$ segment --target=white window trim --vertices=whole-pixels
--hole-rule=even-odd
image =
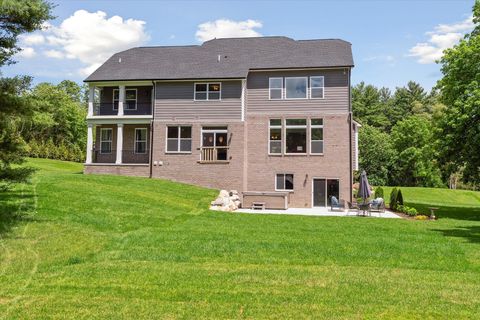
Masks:
[[[165,138],[166,136],[165,143],[165,153],[168,154],[190,154],[192,153],[193,145],[193,137],[192,139],[193,133],[192,126],[188,125],[167,125],[166,128],[166,133]],[[182,141],[181,134],[181,128],[184,127],[190,127],[191,129],[191,137],[189,138],[182,138],[185,140],[190,140],[191,144],[190,151],[180,151],[181,139]],[[177,145],[177,150],[175,151],[169,151],[168,148],[168,139],[169,141],[168,134],[168,129],[170,128],[177,128],[178,132]],[[172,139],[173,141],[173,138],[169,138]]]
[[[145,154],[147,153],[147,149],[148,143],[147,145],[148,135],[147,128],[135,128],[134,139],[134,154]],[[144,142],[145,144],[145,152],[137,152],[137,142]],[[145,131],[145,140],[137,140],[137,131],[141,131],[139,130]]]
[[[268,119],[268,134],[267,138],[268,142],[267,151],[268,155],[279,156],[281,156],[283,153],[283,142],[284,138],[283,133],[284,135],[283,128],[283,119],[279,118],[270,118],[272,119]],[[280,129],[281,131],[281,135],[282,139],[280,141],[281,148],[281,152],[279,153],[271,153],[270,150],[270,144],[272,141],[274,142],[279,140],[271,140],[270,137],[270,130],[272,129]],[[271,125],[270,122],[272,120],[279,120],[281,121],[280,125]]]
[[[314,208],[328,208],[328,194],[327,190],[328,190],[327,186],[328,180],[338,180],[339,190],[340,191],[341,189],[340,178],[334,177],[328,178],[324,176],[323,177],[319,176],[314,176],[313,178],[312,176],[311,188],[312,186],[311,193],[311,207]],[[325,180],[325,206],[314,206],[314,180]],[[341,200],[339,196],[339,201]]]
[[[310,99],[319,100],[325,99],[325,77],[323,76],[310,76],[309,96]],[[316,97],[312,97],[311,95],[311,91],[313,87],[311,86],[312,82],[312,78],[322,78],[323,80],[323,86],[321,87],[315,87],[316,89],[320,88],[324,89],[322,90],[323,94],[321,98]]]
[[[284,78],[282,77],[270,77],[269,80],[269,100],[283,100],[284,98]],[[272,79],[273,80],[278,80],[276,79],[280,79],[282,83],[282,84],[281,88],[273,88],[271,86]],[[280,98],[272,98],[271,95],[271,90],[273,89],[274,90],[279,90],[281,91],[281,95]]]
[[[131,111],[137,110],[138,92],[139,91],[135,88],[133,89],[125,89],[125,100],[124,111],[127,110],[133,110]],[[134,90],[135,92],[135,109],[125,108],[127,104],[126,105],[127,100],[126,97],[126,93],[127,91],[131,91]],[[117,110],[119,109],[115,107],[115,101],[120,101],[115,99],[115,92],[120,90],[118,89],[113,89],[112,97],[113,105],[113,110]],[[128,99],[129,101],[133,101],[133,99]]]
[[[209,146],[206,148],[215,147],[216,149],[216,133],[227,133],[227,144],[228,142],[228,128],[226,129],[203,129],[203,126],[201,129],[200,140],[200,144],[202,148],[204,147],[203,144],[203,133],[214,133],[214,146]],[[228,147],[228,145],[226,146],[222,146],[224,147]]]
[[[305,150],[305,152],[300,153],[288,153],[286,144],[287,142],[286,135],[287,137],[287,129],[305,129],[306,131],[306,150],[309,146],[308,125],[308,119],[304,118],[288,118],[284,119],[284,124],[283,129],[284,127],[283,138],[284,136],[283,143],[283,147],[284,155],[307,155],[309,151]],[[292,120],[294,119],[298,119],[305,120],[307,124],[303,125],[287,125],[287,120]]]
[[[294,192],[295,188],[294,176],[296,176],[292,173],[275,173],[275,191],[290,192]],[[285,182],[285,176],[288,175],[292,175],[293,179],[293,189],[278,189],[277,186],[277,181],[278,175],[283,175],[284,182],[284,186],[286,185]]]
[[[100,154],[110,154],[112,153],[113,145],[113,129],[111,128],[100,128]],[[111,140],[102,140],[104,130],[105,131],[111,131]],[[104,152],[102,146],[102,144],[105,142],[109,142],[110,144],[110,152]]]
[[[193,100],[196,101],[221,101],[222,99],[222,82],[195,82],[194,85],[194,95]],[[220,86],[219,95],[219,99],[209,99],[209,85],[212,84],[217,84]],[[196,99],[196,95],[197,91],[196,90],[196,85],[199,84],[206,84],[206,91],[198,91],[201,92],[205,92],[206,94],[206,99]]]
[[[309,93],[308,95],[309,88],[308,77],[304,76],[306,77],[285,77],[284,84],[285,91],[284,96],[285,96],[285,100],[305,100],[309,98]],[[306,89],[306,96],[303,98],[288,98],[287,95],[288,90],[287,89],[287,80],[289,80],[290,79],[305,79]]]
[[[324,153],[324,139],[320,140],[313,140],[312,137],[312,129],[319,128],[323,129],[322,130],[322,137],[324,133],[324,119],[320,117],[318,118],[313,118],[309,119],[310,128],[309,137],[309,148],[310,154],[315,155],[323,155]],[[316,153],[312,152],[312,142],[314,141],[322,141],[322,148],[323,152],[319,153]],[[312,123],[312,119],[322,119],[322,125],[313,125]]]

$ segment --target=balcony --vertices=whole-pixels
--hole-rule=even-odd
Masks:
[[[152,103],[132,103],[128,102],[124,104],[123,115],[127,116],[132,115],[152,115]],[[119,115],[118,103],[109,103],[102,102],[98,103],[93,103],[93,116],[114,116]]]
[[[221,146],[217,147],[204,147],[200,148],[200,163],[228,163],[229,161],[228,151],[229,147]]]

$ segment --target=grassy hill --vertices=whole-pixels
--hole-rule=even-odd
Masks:
[[[474,199],[479,195],[447,190],[403,190],[405,199],[423,205],[445,205],[440,220],[435,222],[351,217],[315,217],[233,214],[207,211],[208,202],[216,196],[216,191],[167,181],[113,176],[82,175],[82,165],[65,162],[37,159],[30,163],[39,169],[31,185],[20,185],[10,192],[0,194],[0,318],[76,318],[296,318],[473,318],[480,313],[480,206]]]

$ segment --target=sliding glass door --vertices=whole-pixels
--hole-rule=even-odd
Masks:
[[[339,179],[323,179],[319,178],[319,179],[313,178],[313,207],[321,207],[330,206],[331,202],[331,197],[334,196],[339,199]]]

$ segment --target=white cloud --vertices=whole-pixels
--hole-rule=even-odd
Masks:
[[[396,58],[391,55],[380,55],[378,56],[371,56],[363,59],[363,60],[368,62],[371,61],[379,61],[394,62]]]
[[[214,21],[210,21],[200,24],[196,33],[196,37],[198,41],[206,41],[215,38],[242,37],[252,37],[261,36],[261,34],[255,30],[263,26],[261,22],[256,20],[249,19],[244,21],[236,21],[225,19],[219,19]]]
[[[40,45],[44,55],[50,58],[61,59],[76,59],[83,63],[85,67],[77,71],[82,75],[87,75],[92,72],[112,55],[117,52],[133,47],[141,45],[148,41],[149,37],[145,30],[145,22],[140,20],[130,19],[124,19],[119,16],[113,16],[108,18],[106,13],[102,11],[93,12],[89,12],[85,10],[78,10],[58,25],[54,25],[47,23],[42,26],[41,34],[22,39],[24,43],[30,42]]]
[[[416,57],[418,62],[422,64],[428,64],[433,63],[441,58],[445,49],[452,47],[462,39],[466,33],[473,29],[474,25],[472,15],[464,21],[452,24],[441,24],[435,27],[434,30],[426,33],[429,37],[427,42],[418,43],[409,50],[409,56]]]
[[[39,34],[35,33],[37,34],[32,34],[21,36],[20,39],[21,42],[27,45],[37,45],[41,44],[45,42],[45,38],[43,35]]]
[[[24,58],[31,58],[35,56],[36,56],[36,52],[34,48],[30,47],[25,47],[20,49],[22,50],[21,51],[17,53],[17,56]]]
[[[65,57],[64,53],[58,50],[50,49],[52,50],[47,50],[43,52],[46,57],[52,58],[61,59]]]

